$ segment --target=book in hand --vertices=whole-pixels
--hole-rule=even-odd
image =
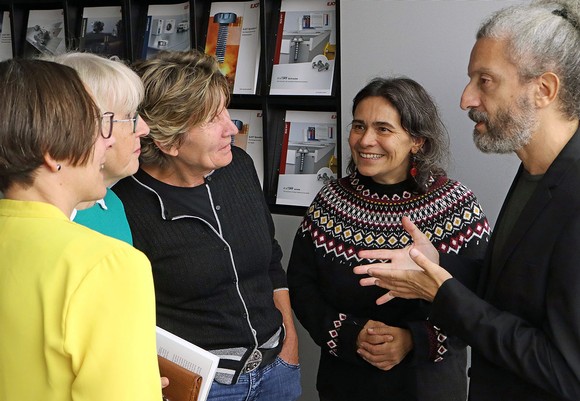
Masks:
[[[145,59],[151,58],[156,53],[163,50],[180,51],[186,51],[191,49],[190,14],[190,6],[189,2],[175,4],[149,5],[148,8],[146,29],[144,35],[144,45],[142,51],[142,57]]]
[[[262,114],[262,110],[228,109],[231,119],[238,127],[238,134],[232,137],[232,144],[245,150],[252,159],[261,184],[263,189],[264,171],[264,160],[263,137]]]
[[[161,377],[165,377],[169,379],[169,386],[163,389],[163,399],[167,401],[199,401],[199,394],[203,380],[201,376],[196,373],[190,371],[165,358],[158,356],[158,363]]]
[[[157,355],[202,377],[201,386],[196,400],[205,401],[209,393],[219,362],[219,357],[159,327],[156,328],[157,340]],[[183,372],[174,369],[164,370],[164,372],[172,371],[179,375],[174,376],[173,389],[169,390],[172,385],[172,378],[168,377],[170,381],[169,385],[164,391],[164,393],[178,391],[182,394],[195,394],[195,384],[184,380]],[[193,381],[197,380],[195,375],[190,377]],[[163,362],[160,358],[160,371]],[[166,368],[171,366],[168,364],[163,364]],[[172,399],[168,397],[172,401],[178,401]],[[193,392],[189,391],[193,388]],[[177,389],[178,386],[182,388]]]
[[[281,5],[271,81],[270,94],[279,95],[331,95],[336,51],[336,31],[335,18],[336,10],[334,1],[318,0],[282,0]]]
[[[325,183],[336,178],[337,169],[336,146],[337,114],[332,112],[294,111],[288,110],[286,114],[276,200],[277,205],[309,206],[316,195]]]
[[[124,59],[124,28],[121,7],[84,7],[83,12],[79,46],[79,50],[106,56],[117,56]]]
[[[212,2],[211,6],[206,39],[205,53],[214,56],[218,61],[220,71],[226,76],[233,94],[255,94],[256,92],[260,53],[260,32],[259,27],[260,17],[259,0],[239,2]]]
[[[12,46],[11,26],[10,21],[10,15],[8,11],[0,12],[0,61],[12,58],[13,57]]]
[[[66,50],[64,22],[64,13],[63,9],[53,9],[51,10],[30,10],[29,13],[26,32],[26,40],[24,50],[24,57],[31,58],[41,55],[58,55],[63,54]]]

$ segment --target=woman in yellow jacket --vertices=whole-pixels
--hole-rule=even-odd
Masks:
[[[107,148],[113,145],[110,119],[98,109],[72,68],[46,61],[13,59],[0,63],[0,91],[4,100],[0,102],[0,189],[5,197],[0,204],[0,400],[84,400],[160,401],[161,397],[155,345],[154,293],[150,265],[146,257],[126,243],[102,235],[70,221],[69,216],[78,203],[102,198],[106,191],[102,173]]]

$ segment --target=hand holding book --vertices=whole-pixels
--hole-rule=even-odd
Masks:
[[[190,371],[160,356],[158,356],[159,367],[162,378],[168,379],[169,384],[163,387],[163,399],[169,401],[198,401],[198,399],[202,383],[202,377],[196,373]]]
[[[219,361],[219,357],[157,326],[157,345],[158,359],[161,376],[169,378],[169,385],[162,390],[166,398],[171,401],[203,401],[207,398]]]

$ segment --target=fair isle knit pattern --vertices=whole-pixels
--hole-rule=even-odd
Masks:
[[[312,203],[302,224],[303,232],[309,231],[317,248],[323,247],[327,253],[346,260],[360,262],[357,251],[363,249],[389,248],[394,249],[403,248],[411,243],[411,239],[401,226],[401,218],[407,215],[442,253],[456,253],[469,246],[470,241],[486,238],[490,235],[490,228],[484,214],[471,191],[460,183],[444,177],[437,179],[425,194],[404,190],[399,193],[389,194],[380,194],[364,185],[359,174],[354,174],[330,183],[323,188]]]
[[[401,218],[407,215],[430,240],[440,252],[475,256],[481,254],[483,244],[489,240],[490,228],[486,217],[471,190],[456,181],[443,177],[431,181],[428,191],[422,194],[415,190],[416,185],[412,179],[393,185],[381,185],[355,172],[349,176],[329,183],[320,191],[309,208],[300,228],[303,235],[310,236],[316,248],[336,263],[342,264],[349,270],[363,261],[357,254],[361,249],[399,249],[411,244],[411,238],[402,227]],[[446,342],[447,336],[425,321],[429,339],[429,359],[435,362],[441,362],[448,350]],[[349,319],[348,314],[338,313],[328,334],[326,344],[331,355],[338,356],[340,344],[340,331],[344,321]]]

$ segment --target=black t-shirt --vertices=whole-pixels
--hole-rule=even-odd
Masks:
[[[492,266],[496,264],[498,256],[505,245],[509,241],[509,237],[513,228],[521,213],[531,197],[543,175],[532,175],[524,170],[520,176],[506,206],[505,212],[496,227],[492,258]]]
[[[160,181],[154,178],[141,169],[141,176],[145,184],[149,186],[161,195],[165,199],[170,200],[172,204],[177,205],[180,210],[172,210],[170,214],[173,215],[179,214],[199,217],[211,224],[219,233],[221,231],[213,210],[208,192],[209,190],[205,184],[200,185],[193,187],[182,187],[170,185]]]

